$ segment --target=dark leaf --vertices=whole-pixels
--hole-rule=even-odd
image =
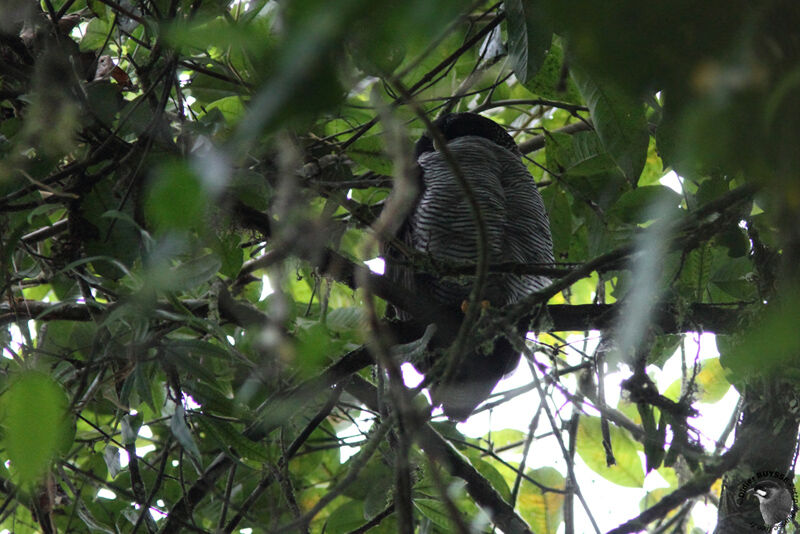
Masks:
[[[509,40],[509,54],[514,72],[518,80],[524,84],[534,77],[539,70],[550,47],[552,39],[552,30],[549,26],[548,20],[544,15],[542,7],[537,0],[504,0]]]
[[[649,137],[643,104],[621,92],[612,85],[599,83],[574,65],[571,72],[589,108],[596,131],[607,151],[634,187],[637,183],[646,160]]]

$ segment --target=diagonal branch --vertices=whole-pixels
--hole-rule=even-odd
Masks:
[[[526,522],[514,511],[513,507],[503,499],[490,482],[481,475],[450,442],[446,440],[429,425],[425,423],[420,426],[414,434],[415,439],[422,449],[434,460],[442,464],[452,475],[462,479],[466,482],[466,490],[479,506],[487,510],[493,522],[504,532],[511,534],[522,534],[531,532]],[[373,409],[377,408],[377,390],[374,386],[358,375],[354,375],[353,379],[347,390],[367,406]]]

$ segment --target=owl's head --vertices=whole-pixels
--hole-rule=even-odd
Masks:
[[[504,128],[492,120],[475,113],[466,112],[445,115],[436,120],[434,124],[442,134],[447,141],[466,136],[475,136],[485,138],[514,153],[520,153],[513,138],[508,134]],[[415,145],[415,158],[419,158],[423,154],[437,149],[432,138],[426,132]]]

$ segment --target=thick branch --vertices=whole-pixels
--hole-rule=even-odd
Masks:
[[[675,333],[700,331],[727,334],[737,331],[743,305],[692,304],[683,315],[679,314],[673,304],[665,303],[659,309],[655,326],[663,333]],[[60,303],[26,300],[17,300],[13,305],[6,302],[0,303],[0,325],[29,320],[52,321],[56,320],[83,321],[91,321],[90,305],[80,302]],[[551,320],[547,330],[557,332],[595,330],[607,328],[611,325],[618,309],[618,304],[605,305],[550,305],[545,308]],[[208,303],[200,300],[188,300],[182,302],[186,307],[202,315],[208,308]],[[164,303],[159,307],[165,311],[175,311],[170,305]],[[108,311],[112,305],[98,311]],[[383,279],[374,274],[374,278]]]

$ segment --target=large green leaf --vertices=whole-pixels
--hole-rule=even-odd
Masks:
[[[66,396],[60,385],[47,375],[34,371],[25,371],[13,378],[8,388],[0,397],[0,423],[3,429],[2,444],[6,455],[11,464],[11,471],[17,483],[26,490],[30,490],[46,473],[59,450],[64,448],[64,441],[74,434],[70,420],[66,413],[68,404]]]
[[[186,290],[194,288],[208,281],[216,275],[222,265],[221,259],[214,254],[209,254],[186,261],[177,266],[174,270],[174,277],[177,284],[171,288],[179,290],[181,289]]]
[[[185,410],[181,405],[177,405],[173,414],[170,419],[170,429],[173,435],[188,454],[199,460],[202,456],[194,438],[193,434],[186,421],[185,416]]]
[[[349,148],[347,152],[350,157],[357,162],[363,165],[368,169],[380,174],[388,175],[392,174],[393,165],[384,148],[384,143],[381,137],[376,135],[362,137],[358,140]]]
[[[582,104],[581,96],[573,80],[564,73],[564,52],[558,40],[554,40],[536,75],[523,84],[527,90],[540,97],[575,104]]]
[[[665,186],[657,185],[640,187],[623,194],[612,208],[612,213],[625,222],[634,223],[644,223],[666,213],[674,216],[678,214],[679,206],[682,200],[679,194]]]
[[[327,519],[325,525],[325,532],[332,534],[345,534],[353,531],[364,525],[368,521],[364,516],[363,505],[361,501],[355,500],[349,500],[335,508]]]
[[[416,509],[421,515],[428,519],[443,532],[453,532],[457,531],[457,525],[451,516],[448,507],[442,501],[428,498],[416,498],[413,502]]]
[[[530,80],[537,73],[543,62],[552,41],[552,31],[540,5],[537,0],[504,0],[509,40],[508,47],[513,70],[518,80],[523,84]]]
[[[205,434],[217,443],[217,445],[227,452],[234,451],[242,458],[253,460],[260,462],[269,462],[270,458],[266,451],[257,443],[244,436],[241,431],[223,420],[210,417],[201,417],[192,418]]]
[[[616,168],[616,164],[608,153],[595,132],[580,132],[572,135],[556,132],[547,135],[547,146],[548,168],[567,174],[575,176],[588,176],[610,171]]]
[[[628,96],[610,84],[599,82],[577,67],[573,65],[572,75],[589,108],[595,130],[606,149],[631,184],[636,186],[646,160],[649,141],[649,135],[643,104]]]
[[[81,39],[80,46],[81,51],[85,51],[98,50],[107,42],[111,28],[108,22],[103,20],[100,18],[92,18],[89,22],[85,29],[83,39]]]
[[[107,179],[96,185],[85,197],[85,201],[80,204],[80,218],[76,230],[85,236],[84,246],[87,255],[97,257],[91,264],[101,276],[116,279],[124,275],[123,267],[130,267],[140,255],[141,233],[135,222],[130,217],[133,211],[131,205],[123,206],[126,212],[117,211],[121,201],[118,193]]]
[[[746,329],[729,336],[717,336],[717,344],[720,354],[720,364],[732,373],[732,382],[739,384],[759,377],[772,376],[780,376],[794,380],[800,377],[800,370],[796,362],[796,355],[800,353],[800,338],[797,334],[797,318],[800,313],[800,307],[796,298],[786,299],[780,303],[774,303]]]
[[[206,208],[210,200],[199,179],[189,168],[187,164],[178,162],[162,165],[154,174],[145,207],[145,213],[147,217],[157,228],[165,230],[175,229],[180,230],[186,230],[199,227],[205,223]]]
[[[593,470],[608,480],[622,486],[640,488],[644,482],[644,472],[640,458],[637,452],[639,448],[627,432],[613,425],[609,425],[612,449],[617,463],[611,466],[606,465],[606,453],[602,441],[601,421],[599,417],[581,417],[578,433],[577,451],[583,461]]]

